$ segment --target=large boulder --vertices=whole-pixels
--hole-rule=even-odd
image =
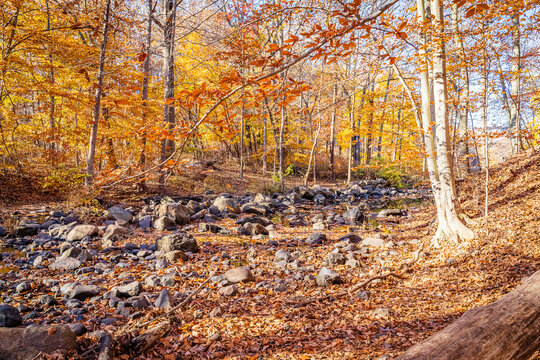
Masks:
[[[180,233],[167,234],[161,237],[156,240],[156,245],[158,249],[163,252],[166,252],[178,250],[186,252],[190,252],[195,253],[199,251],[199,247],[196,239],[189,234],[180,232]]]
[[[347,220],[355,222],[360,222],[364,221],[364,215],[360,209],[358,208],[360,207],[354,206],[356,207],[352,207],[343,214],[343,217]]]
[[[0,304],[0,328],[5,327],[14,327],[19,325],[22,323],[22,319],[18,309],[12,306],[7,304]],[[2,356],[0,353],[0,357]]]
[[[54,352],[60,352],[66,354],[77,349],[76,336],[67,325],[48,325],[46,326],[31,326],[24,328],[0,328],[0,359],[21,360],[27,360],[36,358],[40,353],[47,354],[51,354]]]
[[[15,229],[14,234],[17,237],[21,237],[32,236],[37,235],[42,225],[24,220],[22,220]]]
[[[73,258],[83,262],[92,260],[93,256],[87,250],[76,247],[71,247],[63,252],[59,259],[62,260],[69,258]]]
[[[239,213],[240,210],[237,204],[234,199],[228,197],[222,196],[220,196],[214,200],[213,205],[214,206],[221,211],[228,212]]]
[[[0,227],[0,237],[3,237],[7,235],[7,231],[5,229],[1,224]]]
[[[70,299],[75,299],[83,301],[84,300],[98,295],[104,290],[100,287],[95,285],[76,285],[71,291],[68,295]]]
[[[129,222],[131,222],[133,218],[133,214],[130,212],[118,206],[110,207],[107,211],[109,216],[117,220]]]
[[[240,233],[243,235],[253,236],[260,235],[268,235],[268,231],[265,227],[258,223],[252,223],[251,222],[244,224],[240,229]]]
[[[174,219],[168,216],[161,216],[155,221],[153,225],[155,229],[159,231],[172,230],[176,229],[176,223]]]
[[[71,229],[67,235],[66,238],[67,241],[78,241],[88,236],[94,236],[98,234],[99,230],[97,226],[93,225],[77,225]]]
[[[180,225],[184,225],[190,223],[190,216],[189,211],[184,205],[176,203],[168,203],[164,204],[161,204],[155,207],[155,215],[159,218],[164,216],[168,216],[174,220],[176,224]]]
[[[55,270],[62,270],[69,271],[74,270],[80,267],[82,262],[77,259],[70,257],[66,258],[57,260],[49,266],[50,269]]]

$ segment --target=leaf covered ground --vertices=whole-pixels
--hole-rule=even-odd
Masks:
[[[200,233],[195,227],[190,230],[203,249],[185,262],[180,261],[170,266],[181,276],[168,290],[183,298],[198,287],[214,271],[220,274],[233,267],[252,265],[255,281],[236,285],[240,292],[232,296],[222,296],[217,283],[209,282],[202,291],[172,316],[176,321],[172,330],[144,353],[133,351],[121,343],[123,331],[157,318],[164,310],[143,311],[127,319],[108,306],[108,300],[95,301],[82,321],[88,330],[106,330],[118,338],[117,357],[121,359],[359,359],[392,358],[450,323],[471,308],[491,303],[513,289],[540,267],[540,155],[524,154],[493,170],[491,176],[488,227],[484,226],[482,207],[483,201],[481,173],[460,184],[460,196],[464,209],[473,219],[476,239],[470,243],[444,244],[437,250],[429,245],[435,229],[433,206],[428,202],[409,207],[409,217],[371,222],[352,229],[348,226],[332,227],[324,231],[329,239],[322,245],[306,245],[300,241],[314,231],[310,227],[289,227],[283,217],[272,218],[278,234],[277,245],[243,236]],[[363,238],[380,237],[387,239],[384,247],[372,248],[359,258],[360,266],[355,268],[345,265],[331,266],[341,275],[343,283],[319,288],[313,278],[335,248],[339,238],[352,231]],[[9,264],[4,261],[1,279],[10,282],[25,279],[35,280],[33,290],[21,294],[9,293],[16,303],[27,304],[48,290],[39,285],[43,279],[50,278],[68,282],[82,279],[73,273],[59,274],[46,268],[17,271],[16,263]],[[153,270],[144,263],[128,261],[126,266],[106,275],[87,274],[87,281],[106,288],[118,285],[118,279],[143,281],[150,275],[163,275],[172,269]],[[422,245],[425,252],[403,277],[377,280],[348,296],[302,304],[307,300],[343,292],[371,276],[398,269],[404,263],[410,260]],[[286,250],[302,263],[303,270],[276,267],[274,256],[278,249]],[[137,231],[116,245],[122,247],[125,243],[152,244],[157,234]],[[62,309],[61,304],[53,312],[45,310],[29,321],[41,324],[55,324]],[[95,341],[84,336],[79,339],[80,352],[92,357]],[[304,206],[299,211],[311,215],[324,211],[322,207]],[[216,223],[229,230],[235,227],[234,220],[226,219]],[[145,292],[159,292],[161,288],[146,288]],[[103,318],[118,320],[104,325]]]

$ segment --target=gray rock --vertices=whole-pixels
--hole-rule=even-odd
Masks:
[[[198,227],[198,231],[201,232],[206,232],[219,233],[223,228],[219,226],[214,224],[204,223],[199,223]]]
[[[37,267],[41,266],[46,259],[46,257],[42,255],[38,255],[34,260],[32,265],[35,267]]]
[[[5,228],[1,225],[0,226],[0,237],[2,237],[7,236],[7,232]]]
[[[284,250],[278,250],[275,254],[274,258],[274,262],[280,262],[282,261],[289,262],[292,258],[291,254],[288,251]]]
[[[62,260],[69,258],[73,258],[78,260],[82,262],[92,260],[93,256],[87,250],[79,248],[80,247],[71,247],[63,252],[59,259]]]
[[[346,259],[344,255],[340,253],[333,253],[333,252],[329,254],[326,261],[326,264],[330,266],[342,265],[346,263]]]
[[[131,232],[129,228],[118,225],[112,225],[108,226],[103,237],[103,243],[104,247],[109,247],[113,245],[115,241],[117,241],[126,236],[130,234],[130,232]]]
[[[126,221],[127,223],[131,222],[133,218],[133,214],[126,210],[118,206],[115,206],[108,209],[108,214],[116,220]]]
[[[212,310],[209,315],[210,315],[210,319],[211,318],[221,317],[224,313],[223,309],[219,306],[218,306],[213,309]]]
[[[87,329],[83,324],[79,323],[69,323],[71,324],[67,324],[67,325],[70,329],[76,336],[80,336],[84,335],[87,331]]]
[[[327,286],[333,284],[337,284],[341,283],[341,279],[340,275],[336,272],[332,270],[325,267],[324,267],[322,268],[321,268],[317,276],[316,277],[317,284],[320,286]]]
[[[228,212],[239,213],[240,210],[238,206],[235,201],[231,198],[229,198],[224,196],[220,196],[214,200],[213,205],[214,206],[220,211],[224,212]]]
[[[155,287],[160,286],[161,284],[160,278],[158,276],[154,275],[151,275],[146,278],[145,278],[144,282],[146,286]]]
[[[361,267],[361,263],[360,261],[353,258],[354,259],[348,259],[345,264],[351,268],[357,268]]]
[[[160,217],[167,216],[173,219],[176,224],[180,225],[184,225],[190,223],[190,215],[188,209],[184,205],[175,203],[168,203],[164,204],[161,204],[155,207],[155,213],[158,218]]]
[[[44,305],[49,306],[56,305],[57,303],[56,299],[51,295],[45,294],[38,297],[38,303]]]
[[[186,206],[187,209],[190,215],[193,215],[203,210],[202,206],[197,202],[193,200],[189,200],[189,201]]]
[[[327,227],[324,222],[320,221],[321,222],[317,222],[313,225],[312,229],[316,231],[322,231],[326,229]]]
[[[255,280],[253,275],[248,267],[239,267],[241,268],[237,268],[231,269],[224,273],[224,276],[227,281],[231,283],[249,282]]]
[[[152,223],[152,216],[150,215],[146,215],[141,218],[140,219],[138,225],[139,223],[139,228],[144,229],[150,228]]]
[[[37,235],[41,228],[41,225],[36,223],[31,222],[21,221],[17,227],[15,228],[14,235],[17,237],[22,237],[33,236]]]
[[[99,230],[97,226],[93,225],[77,225],[71,229],[67,235],[66,238],[67,241],[78,241],[88,236],[94,236],[98,234]]]
[[[171,309],[174,305],[174,297],[166,290],[168,289],[163,289],[160,294],[156,300],[154,305],[156,308],[167,309]]]
[[[49,268],[53,270],[64,270],[68,271],[70,270],[74,270],[80,267],[82,263],[78,260],[73,258],[66,258],[64,259],[59,259],[57,260],[53,263],[49,265]]]
[[[187,261],[188,259],[188,257],[183,251],[177,250],[173,251],[171,251],[166,253],[163,255],[166,260],[171,263],[175,263],[179,261],[179,260],[183,261]]]
[[[169,267],[170,265],[170,263],[165,259],[159,259],[158,261],[157,259],[155,266],[156,270],[163,270]]]
[[[362,245],[366,246],[377,247],[382,247],[386,244],[385,243],[384,239],[379,238],[369,237],[370,238],[366,238],[362,241]]]
[[[288,286],[284,283],[283,282],[278,284],[277,284],[275,288],[276,291],[279,292],[286,292],[288,290]]]
[[[373,316],[377,318],[388,318],[391,316],[391,312],[389,308],[377,308],[379,309],[375,309],[372,313]]]
[[[76,299],[82,301],[88,298],[90,298],[98,295],[104,290],[100,287],[95,285],[78,285],[73,288],[73,289],[69,294],[69,298],[72,299]]]
[[[228,285],[230,286],[225,286],[219,289],[220,294],[224,296],[233,296],[237,294],[238,294],[238,288],[234,285]]]
[[[255,203],[248,203],[243,205],[242,204],[241,211],[243,213],[250,214],[254,214],[262,216],[266,216],[270,213],[272,212],[270,208],[261,204]]]
[[[19,360],[25,360],[37,358],[38,354],[51,354],[55,352],[66,354],[76,350],[77,346],[76,341],[76,336],[67,325],[49,325],[45,326],[31,326],[24,328],[0,328],[0,346],[1,352],[0,356],[2,359]]]
[[[189,234],[180,232],[180,233],[167,234],[157,239],[156,242],[157,249],[163,252],[166,252],[178,250],[186,252],[190,252],[195,253],[199,251],[199,247],[197,241]]]
[[[14,327],[22,324],[22,318],[18,310],[14,307],[10,305],[6,304],[0,304],[0,328],[7,327]],[[0,354],[0,358],[1,356],[4,354]]]
[[[20,294],[21,293],[27,292],[31,290],[32,288],[32,283],[29,281],[23,281],[16,286],[16,292]]]
[[[338,239],[338,241],[348,241],[351,243],[357,243],[362,241],[362,238],[359,236],[353,233],[351,233],[346,235],[345,235]]]
[[[139,295],[142,291],[142,286],[139,281],[134,281],[132,282],[122,286],[118,287],[117,290],[120,296],[126,297],[130,297]]]
[[[168,216],[161,216],[155,221],[153,225],[156,230],[161,231],[168,230],[172,230],[176,229],[176,223],[174,219]]]
[[[313,245],[323,244],[327,239],[326,235],[322,233],[313,233],[305,240],[306,244]]]
[[[362,212],[359,208],[359,207],[354,206],[356,207],[352,207],[343,214],[343,216],[346,220],[355,221],[362,221],[364,220],[364,216]]]
[[[251,223],[251,222],[243,225],[240,230],[240,233],[244,235],[256,236],[257,235],[268,235],[268,231],[265,227],[260,224],[256,223]]]

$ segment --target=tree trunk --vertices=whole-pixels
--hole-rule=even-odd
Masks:
[[[484,45],[482,49],[482,82],[482,105],[481,103],[482,111],[482,120],[484,136],[484,148],[485,164],[484,168],[485,172],[485,184],[484,221],[485,225],[487,228],[488,214],[488,199],[489,191],[488,187],[489,183],[489,153],[488,149],[489,135],[487,129],[487,102],[488,80],[488,67],[487,48],[486,50],[487,45],[484,41]],[[485,21],[484,19],[483,29],[485,34]]]
[[[265,176],[267,171],[267,123],[266,116],[263,120],[263,151],[262,162],[263,160],[262,169],[262,175]]]
[[[315,150],[317,146],[320,133],[321,129],[321,122],[320,118],[319,118],[317,131],[314,139],[310,153],[310,154],[307,171],[306,172],[304,180],[304,186],[307,186],[311,167],[315,160]],[[315,170],[313,174],[314,180],[315,182],[316,180],[315,175],[316,177]]]
[[[383,109],[381,117],[381,122],[379,130],[378,144],[377,149],[377,157],[381,159],[382,144],[382,140],[384,125],[384,119],[386,107],[386,102],[388,97],[389,89],[390,82],[393,75],[393,67],[389,72],[386,84],[384,99]]]
[[[142,124],[144,129],[142,135],[142,147],[139,160],[139,165],[143,172],[146,165],[146,147],[147,143],[146,134],[146,126],[148,106],[149,79],[150,75],[151,48],[152,30],[153,0],[147,0],[148,6],[148,12],[147,25],[145,49],[146,53],[146,57],[143,63],[143,75],[142,100],[143,104],[142,115]],[[146,190],[146,182],[144,177],[139,180],[138,186],[140,190]]]
[[[463,240],[470,240],[474,237],[474,233],[470,229],[466,227],[458,216],[457,209],[457,201],[453,176],[449,129],[447,110],[447,83],[446,74],[444,29],[443,8],[440,0],[435,0],[432,2],[433,8],[433,13],[436,27],[434,39],[433,62],[433,86],[436,134],[437,164],[439,175],[439,191],[435,192],[435,196],[439,197],[440,210],[438,214],[438,228],[435,237],[435,244],[440,240],[448,240],[452,241]]]
[[[107,0],[104,20],[103,31],[100,53],[97,86],[94,101],[93,117],[91,127],[89,146],[87,161],[87,165],[85,183],[86,186],[91,186],[93,181],[94,173],[95,152],[96,148],[98,126],[100,111],[100,105],[102,96],[103,86],[104,72],[106,49],[108,35],[110,12],[111,4],[111,0]]]
[[[493,303],[467,311],[458,319],[444,329],[433,335],[426,340],[414,346],[395,359],[397,360],[466,360],[470,359],[523,360],[529,359],[534,353],[540,349],[540,295],[540,271],[538,271],[520,286]]]
[[[335,178],[335,128],[337,112],[336,100],[338,87],[337,82],[337,72],[334,80],[335,82],[333,92],[332,102],[333,106],[333,112],[331,117],[330,140],[330,150],[329,148],[330,156],[330,163],[331,179],[334,180]]]
[[[512,57],[511,86],[511,102],[510,106],[511,116],[510,124],[509,128],[511,136],[511,147],[512,145],[511,153],[515,154],[519,152],[521,148],[519,131],[520,131],[519,111],[520,111],[520,64],[521,57],[520,42],[519,15],[515,14],[512,19],[513,30],[512,35],[512,51],[513,59]]]
[[[356,87],[353,86],[352,91],[352,97],[353,98],[349,97],[349,112],[350,122],[351,134],[349,144],[348,162],[347,177],[347,184],[350,184],[352,179],[353,152],[354,142],[355,122],[355,114],[356,92]]]
[[[176,4],[175,0],[165,0],[165,14],[163,34],[163,42],[164,48],[163,52],[164,62],[163,68],[164,76],[164,97],[163,120],[165,128],[168,129],[167,137],[161,141],[161,162],[166,162],[174,151],[174,144],[172,130],[175,123],[175,109],[173,104],[175,93],[174,84],[175,86],[174,71],[174,43],[175,33],[176,11]],[[162,167],[159,182],[161,190],[164,190],[165,174]]]

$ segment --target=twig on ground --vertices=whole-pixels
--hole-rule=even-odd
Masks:
[[[421,244],[420,248],[415,252],[412,260],[401,265],[397,271],[392,271],[385,274],[381,274],[373,276],[345,291],[335,294],[327,295],[298,302],[291,302],[288,304],[300,307],[305,306],[315,302],[325,301],[326,300],[340,298],[348,295],[352,297],[354,293],[363,288],[372,282],[376,280],[381,280],[386,278],[393,277],[402,278],[403,275],[410,270],[412,266],[418,261],[423,250],[423,244]]]

